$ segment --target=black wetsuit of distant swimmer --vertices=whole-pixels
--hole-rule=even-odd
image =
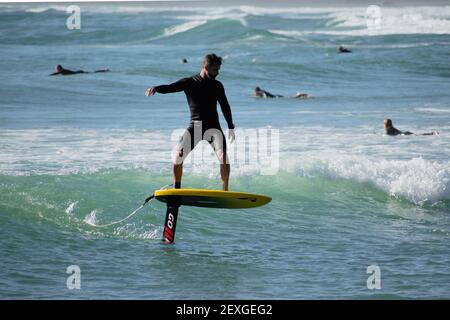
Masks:
[[[232,119],[232,115],[230,106],[226,97],[224,87],[221,82],[214,79],[206,78],[202,78],[199,73],[191,77],[181,79],[174,83],[167,85],[161,85],[154,88],[155,92],[163,94],[184,91],[186,95],[190,110],[190,123],[187,129],[191,137],[191,151],[198,142],[203,139],[204,132],[210,129],[215,129],[219,130],[222,136],[222,145],[224,152],[226,149],[226,140],[220,125],[217,109],[217,101],[219,103],[229,129],[234,129],[234,125]],[[194,127],[201,121],[202,128],[201,139],[194,139]],[[210,139],[206,139],[216,151],[218,145],[214,143],[214,136]],[[183,146],[183,140],[179,143]]]
[[[402,135],[411,135],[414,134],[408,131],[403,132],[399,130],[392,126],[386,128],[385,131],[386,134],[391,136]]]

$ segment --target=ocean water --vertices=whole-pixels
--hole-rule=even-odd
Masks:
[[[382,7],[379,28],[367,28],[366,7],[341,8],[313,7],[268,8],[251,6],[201,7],[197,4],[133,5],[124,3],[113,5],[81,5],[81,30],[66,29],[66,5],[0,5],[0,299],[446,299],[450,298],[450,11],[450,7]],[[232,161],[230,189],[270,195],[273,202],[257,209],[235,210],[181,207],[175,244],[161,244],[165,204],[153,202],[124,222],[104,229],[91,226],[120,220],[137,208],[148,194],[172,182],[170,160],[175,131],[187,127],[189,115],[184,94],[144,96],[147,86],[170,83],[198,72],[203,55],[213,52],[225,57],[220,76],[232,108],[238,140],[250,132],[272,131],[277,139],[270,157],[276,160],[274,170],[267,171],[267,163],[253,159]],[[204,143],[186,160],[183,187],[220,189],[219,165]],[[251,96],[254,86],[285,96],[306,91],[312,99],[258,99]],[[109,68],[112,72],[59,77],[48,77],[58,63],[71,70]],[[398,129],[419,133],[411,136],[388,137],[383,134],[383,118],[391,118]],[[80,289],[68,290],[68,266],[77,265],[81,272]],[[379,267],[381,288],[369,289],[371,265]],[[339,44],[354,51],[350,54],[336,54]],[[438,130],[440,135],[424,136],[418,134]]]

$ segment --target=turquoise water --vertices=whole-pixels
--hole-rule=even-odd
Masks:
[[[68,30],[65,25],[68,16],[63,5],[0,5],[0,156],[0,298],[5,299],[140,299],[337,299],[450,298],[450,217],[450,96],[449,89],[450,7],[420,7],[384,8],[381,29],[367,30],[364,8],[262,8],[246,6],[219,8],[122,5],[81,5],[81,30]],[[97,229],[90,224],[105,224],[122,219],[138,207],[149,193],[172,182],[170,161],[174,130],[183,129],[188,123],[188,110],[184,94],[144,96],[147,86],[171,82],[198,72],[203,54],[212,52],[225,57],[219,78],[225,86],[237,129],[238,138],[253,130],[272,128],[279,133],[277,170],[268,174],[262,161],[233,161],[231,167],[230,189],[270,195],[274,201],[259,209],[234,210],[181,207],[175,244],[161,244],[165,205],[154,201],[122,224]],[[219,166],[205,144],[194,151],[184,170],[183,187],[218,189],[220,185]],[[251,97],[254,86],[287,96],[303,91],[314,97],[306,100],[284,99],[264,100]],[[439,130],[440,136],[383,136],[382,123],[389,116],[398,129],[421,133]],[[68,77],[48,77],[57,63],[74,70],[112,69],[110,73],[85,74]],[[81,290],[68,290],[66,268],[77,264],[81,271]],[[367,268],[373,264],[381,269],[381,290],[367,289]],[[341,44],[353,50],[352,54],[338,55],[335,48]]]

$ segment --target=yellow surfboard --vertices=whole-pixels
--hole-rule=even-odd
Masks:
[[[216,190],[198,189],[165,189],[156,191],[154,193],[155,198],[160,201],[167,202],[172,197],[178,201],[180,205],[195,206],[201,207],[224,208],[233,209],[252,208],[264,205],[270,202],[272,198],[266,196],[248,193],[240,192]]]

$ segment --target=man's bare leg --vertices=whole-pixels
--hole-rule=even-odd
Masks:
[[[174,188],[180,188],[182,175],[183,173],[183,163],[179,164],[173,164],[173,168],[174,184]]]
[[[220,166],[220,170],[222,182],[222,187],[223,191],[228,191],[229,178],[230,174],[230,164],[226,163],[221,163]]]

